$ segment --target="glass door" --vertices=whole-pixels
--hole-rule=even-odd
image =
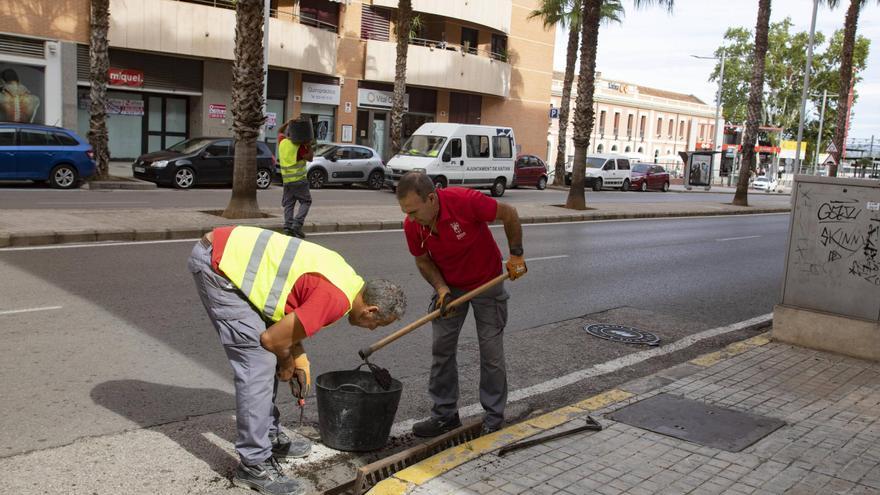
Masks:
[[[150,96],[147,102],[145,152],[150,152],[165,149],[187,138],[188,122],[188,101],[187,97]]]
[[[370,130],[370,145],[386,162],[390,158],[385,153],[390,151],[387,146],[388,142],[389,131],[386,118],[389,115],[385,112],[372,112],[372,116]]]

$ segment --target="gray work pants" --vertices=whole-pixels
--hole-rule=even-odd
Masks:
[[[277,357],[261,346],[259,336],[266,328],[266,324],[244,295],[228,280],[211,269],[211,246],[204,240],[200,240],[193,249],[188,264],[203,304],[224,348],[234,374],[237,432],[236,449],[242,462],[248,465],[256,465],[268,459],[272,455],[269,434],[278,432],[280,414],[275,402],[278,385],[276,374]]]
[[[312,202],[308,180],[303,180],[295,182],[283,184],[282,204],[284,211],[284,229],[301,229]],[[298,211],[294,214],[295,205],[297,201],[300,203]]]
[[[507,386],[506,369],[503,345],[503,332],[507,319],[507,301],[509,297],[502,283],[458,308],[456,313],[448,317],[433,320],[433,359],[429,384],[429,394],[433,402],[432,417],[447,419],[458,411],[459,386],[456,354],[459,334],[467,316],[469,306],[473,307],[480,354],[480,402],[486,412],[483,425],[494,428],[502,425],[507,398]],[[456,298],[468,292],[457,288],[451,288],[451,297]],[[432,300],[431,311],[436,298],[436,294]]]

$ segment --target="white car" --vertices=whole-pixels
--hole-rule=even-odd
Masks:
[[[752,185],[753,189],[759,190],[767,192],[772,192],[776,190],[778,186],[778,181],[774,179],[762,176],[755,179]]]
[[[597,154],[587,156],[584,181],[584,185],[596,191],[606,187],[618,188],[622,191],[628,191],[632,180],[629,159],[623,155],[611,154]],[[570,186],[573,164],[569,162],[566,166],[565,183]]]

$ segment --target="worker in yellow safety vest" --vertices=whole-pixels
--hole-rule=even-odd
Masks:
[[[282,204],[284,211],[284,231],[287,235],[304,238],[303,224],[312,202],[307,174],[307,163],[314,159],[311,143],[295,143],[285,134],[292,120],[282,125],[279,131],[278,158],[280,164],[283,188],[282,199]],[[299,207],[295,214],[295,206],[299,201]]]
[[[275,404],[278,382],[290,382],[291,391],[302,406],[311,384],[310,365],[301,342],[347,315],[349,324],[372,330],[402,318],[406,305],[406,298],[400,287],[386,280],[377,279],[364,281],[340,255],[317,244],[256,227],[237,226],[217,228],[205,235],[194,247],[188,263],[202,301],[223,346],[234,373],[237,433],[236,449],[241,459],[233,478],[234,485],[273,495],[291,495],[305,493],[304,484],[283,474],[277,459],[307,456],[311,450],[311,442],[297,434],[292,440],[279,426],[279,410]]]

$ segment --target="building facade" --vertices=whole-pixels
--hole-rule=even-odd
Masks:
[[[704,103],[693,95],[687,95],[604,78],[597,74],[594,100],[595,120],[590,140],[588,154],[603,153],[619,153],[639,161],[664,164],[674,172],[681,172],[681,160],[677,152],[710,149],[714,149],[715,123],[715,107]],[[548,166],[555,167],[558,138],[559,118],[552,118],[548,136]],[[577,93],[577,78],[572,91],[566,149],[567,160],[572,161],[574,153],[572,134]],[[556,72],[554,76],[551,97],[551,108],[560,108],[564,73]],[[551,115],[558,113],[551,110]]]
[[[514,127],[521,153],[544,154],[548,119],[546,108],[551,86],[554,31],[544,29],[540,20],[526,19],[540,0],[412,0],[417,22],[411,34],[407,68],[407,111],[404,134],[409,135],[423,122],[461,122]],[[232,0],[110,0],[110,81],[108,105],[111,157],[127,160],[143,153],[168,147],[190,136],[232,136],[231,95],[235,18]],[[390,155],[390,112],[396,60],[396,0],[271,0],[267,92],[267,143],[274,145],[276,129],[286,119],[304,114],[313,120],[319,142],[354,142],[372,146],[386,158]],[[20,79],[15,90],[28,92],[14,115],[0,115],[0,120],[16,119],[64,126],[86,134],[89,117],[89,0],[34,0],[0,3],[0,75]]]

